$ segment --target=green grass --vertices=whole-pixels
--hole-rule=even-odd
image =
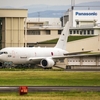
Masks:
[[[93,37],[95,36],[69,36],[68,39],[67,43],[68,42],[74,41],[87,38]],[[58,40],[59,39],[54,39],[52,40],[45,41],[43,42],[38,43],[40,44],[56,44]]]
[[[0,71],[0,86],[19,86],[23,85],[32,86],[48,86],[46,85],[55,86],[88,86],[100,86],[100,72],[76,72],[58,71],[52,71],[48,70],[44,71],[43,70],[39,71],[24,71],[19,70],[21,71]],[[80,92],[74,91],[66,92],[68,91],[60,92],[28,92],[28,94],[20,96],[19,93],[19,91],[15,92],[0,93],[0,100],[100,100],[100,92]],[[13,69],[8,69],[11,70]]]
[[[74,72],[58,71],[0,71],[0,86],[18,86],[22,85],[33,86],[100,86],[100,72]]]
[[[100,100],[100,92],[77,92],[74,91],[70,92],[37,92],[29,93],[25,95],[20,96],[18,92],[16,93],[0,93],[0,100]]]
[[[69,36],[68,38],[68,42],[69,42],[82,39],[93,37],[95,36]]]

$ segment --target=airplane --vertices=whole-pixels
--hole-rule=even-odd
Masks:
[[[90,51],[75,52],[69,53],[70,52],[66,51],[67,41],[70,25],[69,21],[68,21],[65,26],[56,45],[54,46],[56,47],[7,47],[0,50],[0,62],[10,62],[15,65],[26,64],[34,64],[38,65],[38,63],[41,67],[46,68],[53,68],[51,67],[55,66],[56,62],[61,59],[65,59],[67,56],[68,55],[76,55],[81,53],[90,52]]]

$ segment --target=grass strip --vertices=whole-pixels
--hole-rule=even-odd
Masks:
[[[22,85],[33,86],[100,86],[100,72],[75,72],[59,71],[0,71],[0,86],[18,86]]]
[[[65,42],[69,42],[78,40],[88,38],[93,37],[95,36],[69,36],[67,41]],[[48,41],[41,42],[38,44],[56,44],[58,40],[58,37],[57,39],[48,40]]]
[[[37,92],[29,93],[26,95],[24,95],[20,96],[18,92],[16,93],[0,93],[0,99],[3,100],[1,99],[6,100],[100,100],[100,92],[91,92],[93,91],[89,92],[77,92],[73,91],[69,92],[64,91],[66,92]]]

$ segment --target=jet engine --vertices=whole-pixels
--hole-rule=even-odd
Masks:
[[[44,68],[49,68],[53,67],[54,63],[55,64],[54,60],[50,58],[45,58],[47,59],[42,59],[40,63],[40,65]]]

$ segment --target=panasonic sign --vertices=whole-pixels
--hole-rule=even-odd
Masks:
[[[97,13],[95,12],[75,12],[75,15],[78,16],[97,16]]]

